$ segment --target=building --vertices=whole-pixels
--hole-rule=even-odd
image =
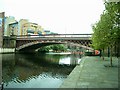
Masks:
[[[15,20],[15,17],[11,16],[7,17],[5,17],[4,20],[5,25],[4,26],[4,36],[10,36],[9,25],[13,23],[14,23],[18,22]]]
[[[45,34],[51,34],[50,30],[44,30]]]
[[[4,25],[4,19],[3,21],[5,13],[3,12],[1,12],[0,15],[0,48],[2,48],[3,44],[3,37]],[[2,80],[1,78],[0,80]]]
[[[10,37],[12,35],[19,35],[18,30],[19,32],[18,27],[18,22],[13,23],[9,24],[9,33]]]
[[[26,19],[21,19],[18,23],[18,35],[23,35],[23,33],[24,25],[28,23],[28,20]]]
[[[11,16],[7,17],[5,17],[4,22],[5,22],[4,29],[4,36],[19,35],[37,35],[52,34],[57,34],[52,32],[51,32],[48,30],[44,30],[41,26],[36,23],[29,22],[28,19],[20,19],[20,20],[18,23],[15,19],[15,17]]]
[[[29,21],[25,19],[21,19],[19,22],[19,26],[18,24],[19,30],[19,34],[22,35],[40,35],[45,34],[45,33],[42,27],[39,25],[35,23],[29,22]]]
[[[44,30],[45,34],[59,34],[57,33],[52,32],[49,30]]]

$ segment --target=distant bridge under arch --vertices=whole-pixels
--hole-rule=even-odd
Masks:
[[[40,36],[34,35],[30,36],[24,35],[26,36],[17,36],[16,39],[16,51],[25,51],[30,52],[34,51],[39,48],[45,46],[56,44],[66,44],[75,46],[80,47],[82,47],[88,49],[93,50],[90,46],[91,42],[92,44],[91,37],[92,34],[51,34],[49,35],[44,35]]]

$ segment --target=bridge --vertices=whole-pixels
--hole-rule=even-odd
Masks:
[[[21,36],[16,36],[16,51],[29,51],[27,52],[32,51],[34,51],[39,48],[41,47],[50,45],[55,44],[66,44],[75,46],[79,47],[83,47],[84,48],[93,50],[90,46],[91,42],[92,44],[91,38],[92,34],[49,34],[47,35],[40,35],[42,36],[34,35],[29,35],[31,36],[27,35]]]

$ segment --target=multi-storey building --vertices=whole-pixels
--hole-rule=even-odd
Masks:
[[[18,35],[19,34],[18,31],[18,22],[13,23],[9,24],[9,33],[10,37],[12,35]]]
[[[25,24],[29,23],[27,19],[21,19],[18,23],[18,35],[23,35],[23,34],[24,30],[23,32],[24,26]]]
[[[10,36],[10,32],[9,27],[10,24],[18,22],[15,20],[15,17],[11,16],[8,17],[5,17],[4,22],[5,23],[4,28],[4,36]]]
[[[26,19],[22,19],[18,22],[16,21],[14,17],[10,16],[9,17],[5,17],[4,33],[4,36],[19,35],[40,35],[47,34],[51,34],[51,32],[49,31],[45,31],[47,30],[43,31],[45,30],[39,25],[35,23],[30,22]]]
[[[35,23],[32,23],[25,19],[21,19],[19,22],[18,29],[19,27],[19,31],[20,33],[18,34],[23,35],[38,35],[45,34],[45,33],[42,27],[39,25]]]

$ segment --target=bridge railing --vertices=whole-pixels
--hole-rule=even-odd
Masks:
[[[40,38],[49,37],[85,37],[83,38],[87,37],[88,37],[88,38],[92,36],[92,34],[47,34],[45,35],[19,35],[15,37],[20,38],[29,38],[42,37]]]

